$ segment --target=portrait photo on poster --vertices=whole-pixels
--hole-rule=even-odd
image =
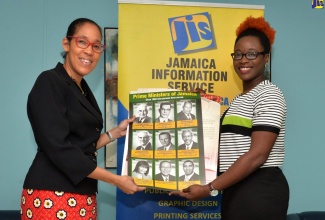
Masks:
[[[104,28],[105,52],[104,50],[105,69],[104,67],[105,73],[105,127],[106,131],[107,131],[117,126],[118,116],[118,54],[118,29],[113,27],[114,28]],[[105,146],[105,168],[117,168],[117,140]]]

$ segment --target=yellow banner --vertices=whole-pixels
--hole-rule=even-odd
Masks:
[[[239,24],[248,16],[258,17],[264,15],[263,6],[256,6],[238,5],[157,1],[136,3],[119,1],[119,26],[118,81],[118,97],[124,107],[128,110],[128,98],[129,92],[141,88],[168,88],[188,91],[197,88],[203,89],[208,93],[221,96],[221,112],[225,109],[236,94],[241,93],[242,85],[233,68],[230,53],[232,53],[235,39],[235,31]]]
[[[213,95],[221,96],[221,112],[225,109],[234,96],[242,91],[242,85],[233,68],[231,55],[234,44],[236,27],[249,16],[258,17],[263,16],[264,6],[185,2],[169,1],[153,1],[143,0],[135,1],[119,0],[118,48],[119,46],[118,61],[118,96],[120,103],[118,113],[125,118],[129,109],[129,91],[135,91],[139,88],[169,88],[189,91],[196,88],[200,88]],[[117,220],[129,219],[131,215],[134,220],[151,219],[221,219],[220,207],[221,195],[198,201],[190,201],[168,196],[167,192],[156,189],[147,188],[143,193],[138,193],[131,197],[117,190]],[[142,213],[137,216],[133,213]]]

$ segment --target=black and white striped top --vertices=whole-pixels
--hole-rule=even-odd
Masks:
[[[280,89],[269,81],[265,80],[258,85],[246,94],[236,96],[230,104],[229,108],[224,113],[220,131],[220,148],[219,152],[220,168],[220,172],[225,172],[238,158],[249,150],[251,143],[251,133],[254,131],[269,131],[279,134],[267,160],[261,167],[267,167],[282,166],[285,152],[284,149],[285,122],[287,109],[285,99]]]

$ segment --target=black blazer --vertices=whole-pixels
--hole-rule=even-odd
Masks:
[[[84,79],[82,81],[82,86],[86,92],[86,97],[83,95],[78,87],[69,76],[60,62],[54,69],[46,71],[40,74],[35,83],[28,97],[27,112],[33,131],[38,150],[34,160],[27,174],[23,187],[29,189],[37,189],[54,190],[84,194],[95,194],[97,191],[97,180],[92,179],[87,177],[97,166],[96,156],[93,154],[96,150],[96,145],[103,127],[103,121],[100,109],[89,87]]]

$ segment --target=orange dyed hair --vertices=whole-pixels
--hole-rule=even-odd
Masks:
[[[268,37],[271,46],[273,43],[275,38],[275,34],[276,32],[263,17],[254,18],[251,16],[249,17],[247,17],[245,21],[242,22],[239,26],[236,31],[236,35],[237,37],[243,32],[248,29],[255,29],[263,33]]]

